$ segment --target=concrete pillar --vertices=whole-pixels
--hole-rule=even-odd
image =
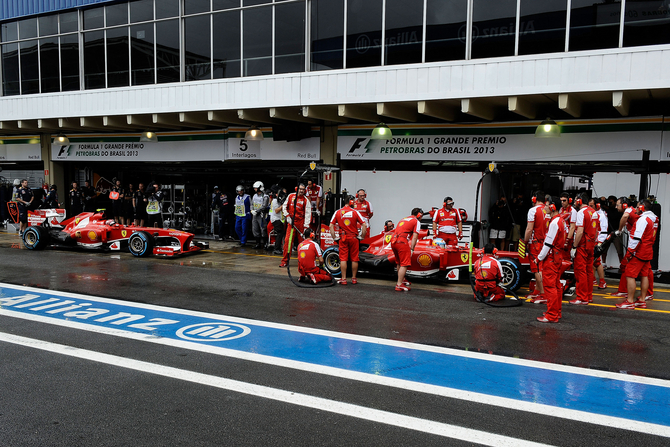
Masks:
[[[58,188],[59,201],[64,203],[69,189],[66,189],[65,177],[63,163],[51,161],[51,146],[52,136],[49,134],[41,134],[40,137],[41,151],[44,173],[44,181],[50,185],[56,184]]]
[[[322,126],[321,131],[320,154],[324,164],[337,166],[337,133],[338,125],[331,125],[329,126]],[[330,181],[324,179],[324,192],[330,190],[336,193],[336,178],[340,173],[334,170],[332,178]]]

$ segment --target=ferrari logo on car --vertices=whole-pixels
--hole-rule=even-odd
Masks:
[[[127,235],[127,231],[126,230],[122,230],[121,233],[123,238],[124,236],[124,239]]]
[[[384,239],[387,244],[391,242],[392,236],[391,234],[387,234]]]
[[[468,253],[461,253],[461,258],[462,262],[467,262],[468,260]]]

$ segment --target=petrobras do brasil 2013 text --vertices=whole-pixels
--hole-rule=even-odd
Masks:
[[[506,143],[506,137],[502,136],[442,136],[438,137],[400,137],[391,139],[386,141],[385,145],[380,148],[380,153],[393,154],[474,154],[491,154],[495,153],[496,145],[501,145]]]

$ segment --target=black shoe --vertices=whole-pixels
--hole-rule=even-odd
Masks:
[[[253,248],[256,249],[262,248],[261,247],[261,245],[257,243],[258,244],[255,244]]]

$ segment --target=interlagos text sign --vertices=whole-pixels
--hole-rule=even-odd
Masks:
[[[357,160],[405,160],[486,161],[495,160],[518,161],[596,161],[605,159],[612,160],[639,160],[643,150],[650,150],[651,159],[660,159],[660,133],[653,131],[639,131],[637,132],[608,132],[563,134],[560,138],[546,139],[535,138],[534,134],[478,135],[417,135],[399,136],[386,140],[376,140],[361,136],[338,136],[338,152],[342,159]]]

